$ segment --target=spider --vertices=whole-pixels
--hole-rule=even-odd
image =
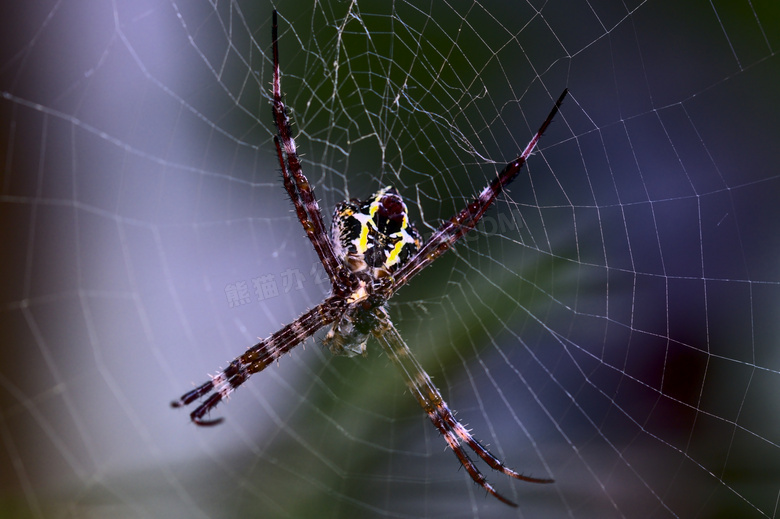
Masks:
[[[329,239],[312,186],[302,172],[281,91],[278,46],[277,14],[274,10],[272,26],[273,73],[272,96],[273,115],[277,131],[274,141],[285,188],[293,204],[296,214],[331,282],[331,293],[325,300],[273,334],[251,347],[208,381],[183,395],[170,405],[179,408],[206,397],[190,415],[192,422],[204,426],[217,425],[222,419],[203,419],[206,415],[255,373],[259,372],[324,327],[331,325],[322,342],[336,355],[352,356],[365,354],[367,338],[373,337],[400,371],[407,386],[473,480],[490,494],[508,505],[518,506],[497,492],[475,465],[464,448],[463,443],[492,468],[516,479],[536,483],[550,483],[554,480],[525,476],[507,467],[466,429],[456,418],[391,321],[387,309],[388,300],[417,274],[450,248],[465,234],[472,229],[506,186],[515,178],[556,114],[568,90],[563,91],[546,119],[521,154],[507,165],[466,207],[441,225],[425,244],[409,220],[404,200],[393,187],[385,187],[366,200],[353,199],[338,204],[335,210]]]

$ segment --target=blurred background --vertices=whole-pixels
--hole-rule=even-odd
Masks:
[[[523,149],[565,86],[571,93],[524,170],[475,231],[400,292],[389,307],[392,318],[461,421],[509,466],[527,475],[555,478],[550,486],[513,481],[480,464],[490,483],[520,506],[515,510],[486,495],[460,466],[378,346],[370,342],[367,358],[333,358],[314,338],[250,381],[210,415],[227,419],[220,427],[200,428],[168,404],[256,342],[323,300],[329,286],[280,182],[270,107],[271,2],[59,1],[5,3],[0,9],[0,287],[0,515],[6,517],[775,517],[780,493],[780,355],[778,351],[780,143],[780,6],[768,1],[518,2],[286,2],[278,8],[282,82],[305,172],[313,184],[327,224],[338,201],[395,185],[425,237],[460,208]]]

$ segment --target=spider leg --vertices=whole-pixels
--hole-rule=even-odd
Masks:
[[[507,467],[483,445],[456,419],[430,378],[416,359],[414,355],[382,309],[377,309],[377,316],[380,323],[374,335],[385,352],[398,368],[405,380],[408,387],[473,480],[489,493],[501,501],[512,506],[518,506],[497,492],[469,457],[462,445],[464,443],[492,468],[514,478],[535,483],[552,483],[553,479],[535,478],[525,476]]]
[[[445,403],[442,408],[441,416],[450,428],[463,442],[467,443],[472,450],[492,468],[512,477],[524,481],[536,483],[553,483],[554,479],[544,478],[536,478],[523,475],[507,467],[470,434],[468,430],[456,419],[451,411]]]
[[[273,97],[273,115],[277,130],[274,140],[283,177],[285,188],[293,203],[297,216],[335,288],[347,274],[341,262],[337,259],[323,221],[321,212],[309,182],[303,173],[292,134],[289,117],[282,99],[278,50],[278,36],[277,13],[274,9],[272,27],[273,77],[272,89]]]
[[[190,414],[191,420],[198,425],[209,426],[220,424],[224,419],[203,420],[203,417],[222,400],[227,398],[230,393],[236,389],[247,380],[249,374],[240,357],[233,360],[226,369],[218,373],[208,382],[183,395],[180,399],[171,403],[172,408],[182,407],[206,395],[211,395]],[[251,348],[262,348],[268,346],[268,340],[260,342]]]
[[[569,89],[564,89],[544,122],[521,154],[514,160],[508,163],[495,179],[470,203],[457,214],[443,223],[413,258],[395,273],[393,291],[404,285],[415,275],[455,244],[458,239],[474,228],[487,210],[507,185],[516,178],[528,158],[533,151],[544,132],[550,124],[557,113]]]
[[[176,408],[185,406],[200,398],[208,396],[190,415],[192,421],[198,425],[209,426],[219,424],[223,419],[206,420],[202,418],[249,378],[253,374],[261,371],[273,362],[312,335],[320,328],[335,321],[343,311],[339,299],[332,296],[291,323],[265,339],[260,341],[230,363],[227,368],[213,376],[211,380],[182,395],[178,400],[171,402],[171,406]]]

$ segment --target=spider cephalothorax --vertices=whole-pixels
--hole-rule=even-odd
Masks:
[[[298,217],[332,284],[331,294],[321,303],[292,322],[250,348],[209,380],[172,402],[173,408],[187,405],[202,397],[207,397],[190,415],[193,422],[199,425],[214,425],[222,421],[203,419],[208,413],[253,374],[261,371],[280,357],[324,327],[332,325],[323,341],[333,353],[349,356],[365,354],[368,337],[373,336],[393,363],[399,368],[408,388],[474,481],[495,497],[511,506],[517,506],[496,491],[468,456],[464,443],[490,467],[516,479],[538,483],[551,483],[551,479],[527,477],[508,468],[486,448],[457,420],[437,389],[394,326],[387,311],[387,301],[413,277],[456,243],[460,238],[474,227],[503,190],[518,174],[558,110],[567,92],[561,94],[547,118],[520,155],[508,164],[465,208],[448,220],[423,244],[420,235],[409,221],[407,207],[398,192],[393,187],[385,187],[364,201],[351,199],[336,206],[330,237],[326,231],[319,206],[299,161],[285,106],[282,101],[278,52],[277,14],[274,10],[272,27],[273,57],[273,113],[278,135],[274,138],[285,187]]]

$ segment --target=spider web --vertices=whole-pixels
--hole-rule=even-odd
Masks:
[[[523,148],[565,86],[572,92],[521,175],[474,232],[401,291],[391,304],[391,316],[460,419],[507,464],[525,474],[556,479],[553,485],[522,484],[480,466],[498,490],[520,504],[514,510],[486,496],[459,465],[375,344],[365,359],[333,358],[313,340],[253,379],[215,412],[227,419],[219,428],[197,428],[167,403],[254,343],[321,301],[328,284],[285,196],[275,160],[269,93],[270,5],[263,2],[5,2],[0,65],[2,276],[0,375],[0,509],[4,517],[442,517],[776,517],[780,490],[780,357],[778,353],[780,177],[778,173],[780,8],[768,1],[508,2],[332,2],[279,4],[282,83],[306,171],[328,222],[335,203],[393,184],[406,198],[418,227],[425,236],[462,206]]]

